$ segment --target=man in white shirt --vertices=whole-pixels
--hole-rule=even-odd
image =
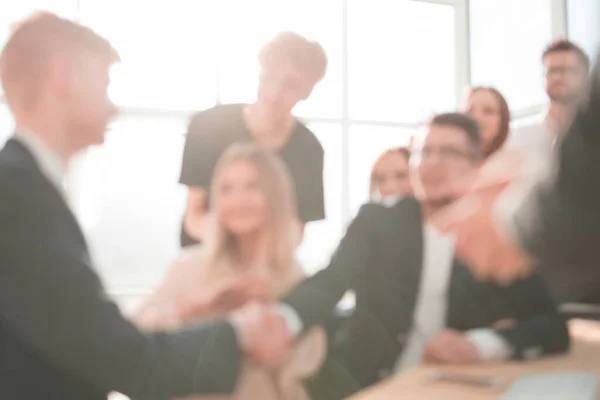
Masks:
[[[356,308],[352,318],[342,362],[352,379],[365,386],[424,361],[445,364],[468,364],[507,359],[527,359],[567,350],[569,340],[566,326],[539,277],[535,275],[509,282],[486,281],[455,257],[454,237],[441,233],[429,223],[429,217],[454,200],[467,176],[475,173],[481,154],[481,143],[477,126],[470,118],[460,114],[440,114],[431,121],[427,134],[413,157],[414,190],[420,205],[414,198],[406,197],[393,204],[365,204],[351,224],[336,251],[329,266],[301,284],[283,301],[283,309],[291,328],[299,332],[325,320],[346,290],[354,289],[356,293]],[[330,382],[324,386],[331,387],[336,383]]]
[[[542,64],[544,72],[544,87],[550,101],[547,111],[541,123],[524,126],[514,131],[509,143],[525,150],[528,154],[541,146],[547,147],[540,143],[544,141],[552,143],[569,125],[579,104],[586,85],[590,67],[590,61],[584,50],[574,43],[566,39],[560,39],[549,45],[542,54]],[[548,138],[539,138],[543,136]]]

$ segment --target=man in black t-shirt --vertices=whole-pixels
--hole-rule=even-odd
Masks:
[[[327,64],[325,52],[320,45],[292,32],[282,32],[263,47],[258,56],[261,68],[256,103],[220,105],[196,114],[190,122],[184,150],[180,182],[188,187],[187,208],[183,221],[181,239],[182,246],[198,243],[203,239],[205,220],[209,208],[208,197],[214,168],[222,153],[232,144],[238,142],[255,142],[278,153],[287,165],[295,186],[299,220],[302,226],[308,222],[324,219],[323,162],[323,148],[314,134],[291,114],[297,103],[308,98],[314,87],[324,76]]]

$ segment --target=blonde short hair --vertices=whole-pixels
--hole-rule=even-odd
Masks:
[[[270,41],[263,46],[259,53],[259,62],[262,67],[276,65],[284,60],[290,62],[302,71],[316,83],[320,81],[325,75],[328,63],[327,56],[322,46],[317,42],[309,40],[294,32],[286,31],[278,34]]]
[[[13,32],[0,55],[0,80],[4,89],[6,99],[10,107],[30,105],[35,100],[39,86],[47,71],[48,64],[56,55],[77,56],[82,52],[91,52],[106,58],[108,65],[120,61],[118,53],[106,39],[98,35],[91,29],[77,23],[47,12],[42,12],[34,14],[14,26]]]

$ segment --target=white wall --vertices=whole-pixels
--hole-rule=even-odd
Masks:
[[[566,0],[567,8],[567,29],[569,38],[578,44],[594,59],[600,45],[600,0]]]

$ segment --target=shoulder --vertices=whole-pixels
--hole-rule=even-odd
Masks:
[[[391,226],[395,227],[410,226],[421,222],[421,211],[420,206],[416,199],[410,196],[406,196],[397,199],[396,203],[390,204],[383,204],[379,202],[370,202],[362,205],[352,224],[371,230],[381,230]]]
[[[388,218],[391,216],[401,214],[411,214],[420,215],[420,206],[417,200],[411,196],[401,196],[403,197],[387,198],[379,202],[372,201],[362,205],[358,213],[357,218]]]
[[[313,131],[308,128],[304,123],[298,120],[296,128],[294,133],[297,143],[300,143],[302,147],[309,151],[322,155],[325,154],[321,143]]]

